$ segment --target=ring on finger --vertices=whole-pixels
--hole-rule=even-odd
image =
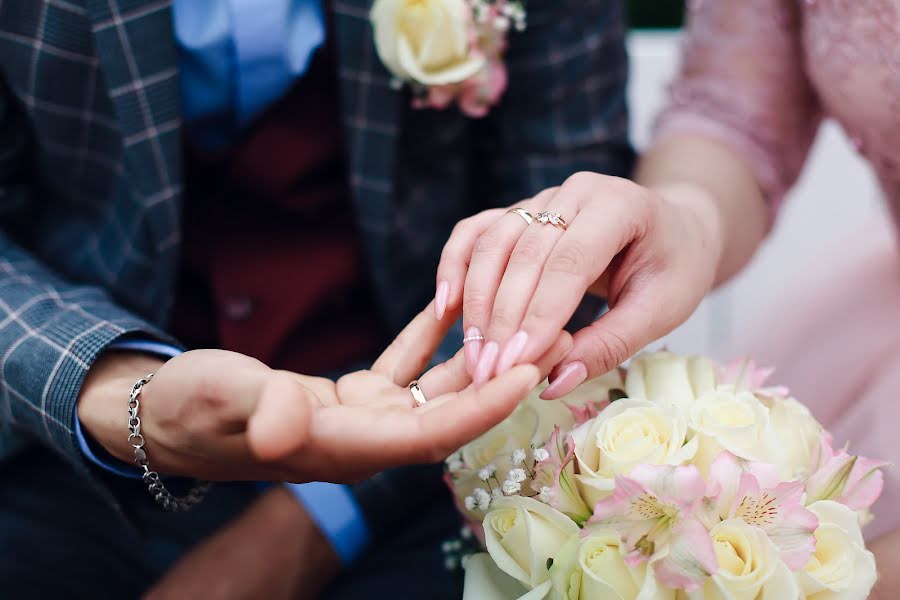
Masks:
[[[418,384],[418,380],[415,380],[410,383],[408,387],[410,391],[413,398],[415,407],[421,407],[425,405],[428,401],[426,397],[421,389]]]
[[[529,225],[533,222],[534,216],[528,211],[521,207],[517,207],[511,209],[506,212],[510,213],[515,214],[519,216]]]
[[[567,221],[558,213],[546,211],[541,211],[533,218],[541,224],[550,224],[563,230],[567,229],[568,225]]]

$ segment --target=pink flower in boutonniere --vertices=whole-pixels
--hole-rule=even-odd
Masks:
[[[519,0],[376,0],[371,12],[377,52],[383,63],[400,84],[409,84],[415,95],[413,107],[443,109],[456,102],[464,113],[476,118],[485,116],[491,107],[497,104],[507,85],[507,71],[502,59],[509,30],[522,31],[525,26],[525,11]]]

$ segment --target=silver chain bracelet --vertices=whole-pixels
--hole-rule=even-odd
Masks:
[[[150,470],[149,459],[144,449],[145,441],[141,431],[141,421],[139,415],[140,404],[139,397],[143,388],[153,377],[153,372],[135,382],[131,391],[128,404],[128,428],[130,433],[128,441],[134,449],[134,462],[144,470],[142,479],[155,501],[167,511],[176,512],[185,512],[202,501],[210,486],[208,481],[199,481],[184,496],[178,497],[173,495],[164,485],[158,472]]]

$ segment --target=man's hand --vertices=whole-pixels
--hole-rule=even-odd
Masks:
[[[315,598],[340,571],[340,563],[336,554],[295,498],[281,485],[265,494],[241,516],[183,557],[145,596],[146,600],[173,600],[185,598],[207,598],[213,600],[235,600]]]
[[[581,172],[569,178],[561,187],[549,189],[517,205],[535,216],[542,211],[559,214],[569,223],[566,227],[527,221],[505,209],[486,211],[459,223],[445,247],[437,275],[441,305],[464,308],[466,336],[483,334],[486,343],[477,360],[471,352],[468,367],[479,385],[520,362],[528,363],[546,352],[588,292],[608,298],[610,311],[593,324],[576,333],[574,347],[550,376],[553,383],[544,393],[545,399],[560,398],[586,379],[606,373],[647,344],[672,330],[690,315],[714,283],[722,247],[718,207],[699,187],[683,186],[658,192],[619,178]]]
[[[429,401],[424,407],[415,408],[407,385],[421,373],[454,318],[437,321],[430,306],[403,331],[370,370],[353,373],[335,381],[273,370],[257,360],[233,352],[202,350],[186,353],[161,365],[154,359],[119,354],[106,356],[92,368],[79,400],[79,416],[85,429],[112,455],[129,463],[134,455],[124,425],[127,395],[133,382],[146,372],[159,368],[141,393],[140,417],[151,466],[163,474],[182,475],[211,480],[356,481],[391,466],[438,461],[503,420],[540,380],[540,370],[532,364],[519,366],[478,390],[471,386],[461,352],[449,362],[432,369],[418,379]],[[559,336],[539,362],[546,371],[571,349],[571,337]]]

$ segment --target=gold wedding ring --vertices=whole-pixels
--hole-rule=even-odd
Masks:
[[[416,407],[422,407],[427,403],[427,399],[418,384],[418,380],[411,382],[408,386],[413,398]]]
[[[512,213],[517,215],[521,217],[529,226],[533,221],[534,217],[526,210],[520,207],[516,207],[507,211],[508,213]]]
[[[549,224],[564,230],[568,228],[568,224],[564,218],[558,213],[552,213],[547,211],[543,211],[534,216],[537,221],[543,224]]]

